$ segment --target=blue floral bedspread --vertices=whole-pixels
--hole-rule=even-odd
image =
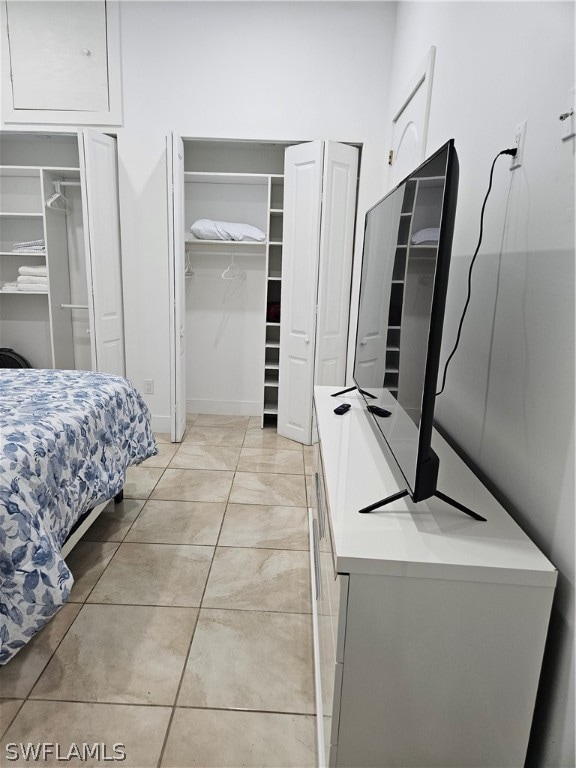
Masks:
[[[123,489],[127,467],[141,462],[157,452],[147,407],[140,395],[126,379],[106,374],[76,371],[20,369],[0,369],[0,664],[6,663],[59,609],[68,599],[74,580],[61,555],[61,548],[76,521],[98,504],[117,495]]]

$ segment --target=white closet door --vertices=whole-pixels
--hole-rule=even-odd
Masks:
[[[82,129],[79,133],[79,144],[83,198],[84,230],[89,288],[89,307],[91,339],[94,370],[125,376],[122,282],[121,264],[116,139],[90,129]]]
[[[168,199],[169,203],[168,216],[169,225],[170,307],[171,398],[171,441],[178,442],[182,439],[186,426],[186,395],[185,324],[186,314],[184,216],[184,146],[180,136],[173,134],[167,140]]]
[[[367,389],[375,388],[379,390],[383,387],[386,364],[390,295],[394,260],[387,258],[372,258],[364,268],[359,300],[361,309],[357,331],[355,359],[355,377],[360,386]],[[395,250],[403,203],[403,193],[393,193],[391,204],[382,208],[378,216],[372,217],[364,233],[365,248],[369,249],[371,253],[377,253],[379,248],[383,255],[387,253],[393,254]],[[388,286],[387,292],[382,290],[382,286]]]
[[[354,234],[358,169],[358,148],[327,140],[324,155],[323,193],[318,289],[318,310],[315,359],[315,385],[341,385],[345,383],[352,262]]]
[[[306,444],[311,444],[312,394],[314,378],[315,332],[320,229],[323,153],[323,142],[316,141],[287,148],[285,155],[283,257],[282,280],[282,312],[281,316],[278,421],[277,431],[281,435]]]

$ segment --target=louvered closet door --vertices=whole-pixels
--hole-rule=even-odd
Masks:
[[[283,256],[282,281],[278,418],[277,433],[305,444],[311,444],[312,406],[312,395],[314,376],[317,286],[320,234],[323,153],[323,142],[316,141],[287,148],[285,155]]]
[[[180,136],[173,134],[167,140],[167,159],[169,212],[168,210],[169,233],[171,312],[170,317],[171,359],[171,441],[180,442],[186,429],[186,389],[185,328],[186,306],[185,287],[184,196],[184,146]]]
[[[90,129],[82,129],[79,134],[79,142],[83,199],[84,231],[89,287],[89,308],[93,364],[94,370],[124,376],[125,372],[122,284],[120,238],[116,139]]]

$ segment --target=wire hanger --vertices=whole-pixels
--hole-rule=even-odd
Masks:
[[[246,277],[246,273],[235,265],[234,260],[234,254],[232,251],[231,258],[231,262],[229,266],[224,270],[221,276],[223,280],[244,280]]]
[[[62,182],[54,181],[53,184],[56,192],[46,200],[45,205],[47,208],[67,213],[72,211],[72,207],[66,197],[62,193],[60,187]]]

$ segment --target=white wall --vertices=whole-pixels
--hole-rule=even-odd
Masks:
[[[164,135],[174,130],[183,136],[288,141],[324,138],[364,144],[359,204],[362,213],[382,194],[385,164],[386,98],[389,82],[395,7],[393,3],[319,2],[124,2],[121,8],[124,124],[119,133],[119,154],[127,363],[128,376],[142,389],[144,379],[154,379],[156,393],[148,399],[156,429],[168,429],[169,404],[168,271]]]
[[[569,93],[574,86],[574,8],[572,3],[401,2],[398,7],[391,100],[394,104],[431,45],[437,47],[428,141],[428,153],[454,136],[460,160],[460,182],[451,278],[449,284],[444,356],[452,346],[465,297],[467,272],[478,237],[480,207],[488,185],[489,167],[497,152],[513,144],[516,124],[528,120],[522,168],[511,173],[508,157],[499,158],[486,212],[483,243],[473,274],[473,293],[459,348],[448,372],[446,392],[439,398],[437,414],[441,423],[496,488],[507,507],[561,572],[527,766],[554,768],[574,767],[574,150],[574,140],[561,143],[559,115],[574,106]]]

